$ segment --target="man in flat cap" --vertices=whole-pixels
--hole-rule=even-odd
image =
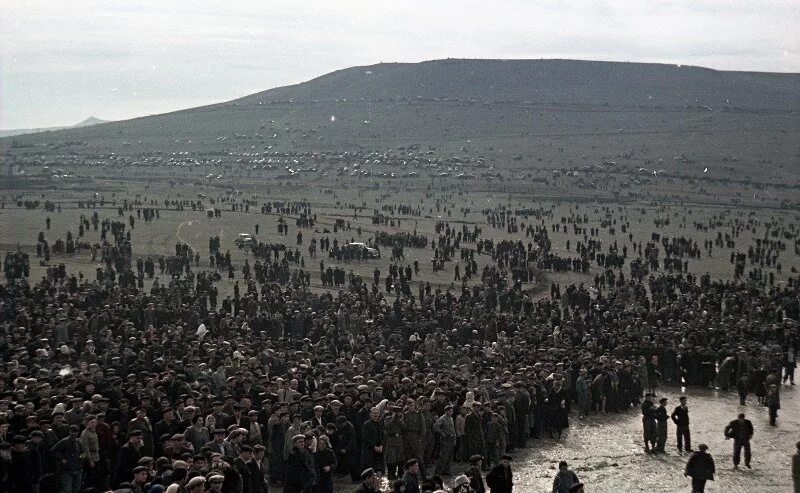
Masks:
[[[80,491],[83,472],[83,462],[82,460],[83,448],[78,439],[79,426],[75,425],[69,425],[69,435],[55,444],[51,450],[55,459],[59,462],[61,466],[59,478],[61,483],[61,488],[62,492],[78,493]]]
[[[130,481],[133,476],[133,471],[142,455],[143,439],[143,432],[140,430],[130,430],[128,441],[119,449],[116,468],[112,484],[116,486],[125,481]]]
[[[476,454],[469,457],[470,468],[464,474],[469,478],[470,482],[469,481],[470,486],[475,493],[485,493],[485,485],[482,476],[483,456]]]
[[[355,493],[379,493],[380,491],[378,487],[378,478],[376,473],[373,468],[366,468],[361,474],[361,483],[357,489],[356,489]]]
[[[316,480],[316,470],[312,454],[305,447],[306,438],[304,434],[297,434],[292,437],[292,442],[293,446],[286,461],[286,467],[284,493],[312,493]]]
[[[500,464],[493,467],[486,477],[486,482],[492,493],[511,493],[513,490],[513,475],[510,466],[511,456],[505,454],[500,457]]]
[[[205,489],[206,479],[202,476],[195,476],[187,482],[186,487],[186,493],[203,493]]]

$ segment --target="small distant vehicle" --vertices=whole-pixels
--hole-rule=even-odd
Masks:
[[[370,247],[363,243],[359,242],[354,242],[343,245],[342,250],[349,250],[353,255],[355,257],[374,259],[380,258],[380,250]]]
[[[255,240],[250,234],[246,233],[239,233],[234,241],[235,245],[239,248],[250,246],[255,244]]]

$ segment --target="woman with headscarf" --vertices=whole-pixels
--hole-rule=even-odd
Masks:
[[[333,475],[338,463],[335,452],[332,449],[329,438],[323,434],[317,440],[317,449],[314,455],[314,460],[317,471],[317,483],[315,486],[315,493],[334,493]]]
[[[193,450],[199,452],[205,444],[211,441],[211,437],[209,431],[204,425],[204,421],[202,416],[198,414],[193,417],[190,426],[188,426],[184,432],[184,435],[188,441],[192,444]]]

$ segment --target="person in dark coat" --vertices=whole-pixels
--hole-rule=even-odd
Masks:
[[[370,419],[364,422],[361,429],[361,466],[365,469],[371,468],[377,471],[384,472],[383,447],[385,440],[383,425],[380,421],[380,410],[377,408],[372,408],[370,412]]]
[[[667,438],[669,416],[666,407],[668,399],[662,397],[659,401],[659,406],[654,410],[654,415],[656,422],[656,446],[654,452],[659,453],[665,453],[665,449],[664,449]]]
[[[353,483],[360,482],[360,460],[356,432],[355,428],[345,415],[339,415],[336,419],[336,435],[337,455],[339,466],[344,472],[349,474]]]
[[[656,451],[656,438],[655,407],[652,401],[652,394],[647,393],[641,407],[643,430],[643,435],[646,452]]]
[[[11,462],[12,466],[11,472],[15,487],[14,491],[21,493],[33,493],[35,485],[38,484],[40,476],[40,466],[37,455],[26,447],[26,438],[22,435],[17,435],[12,438]]]
[[[265,448],[261,445],[257,445],[253,447],[253,459],[247,463],[248,475],[248,481],[250,489],[250,493],[268,493],[268,488],[262,467],[265,453]]]
[[[300,434],[294,436],[292,440],[293,446],[286,461],[284,493],[313,493],[314,487],[316,483],[316,471],[313,458],[310,452],[305,447],[305,436]]]
[[[569,493],[573,485],[579,482],[579,478],[573,471],[569,470],[567,461],[561,461],[559,464],[559,471],[554,478],[553,487],[553,493]]]
[[[687,396],[680,396],[680,405],[673,410],[671,417],[676,426],[677,440],[677,447],[679,451],[683,451],[684,445],[687,452],[692,452],[689,425],[689,419],[687,401]]]
[[[380,493],[377,476],[375,472],[372,468],[368,468],[361,473],[361,483],[355,491],[355,493]]]
[[[333,493],[334,489],[333,474],[337,466],[337,460],[335,452],[332,450],[329,438],[324,434],[317,439],[317,450],[314,454],[314,458],[317,474],[317,483],[315,487],[315,493]]]
[[[475,493],[485,493],[485,485],[481,473],[482,469],[483,457],[480,455],[474,455],[469,458],[470,466],[471,466],[464,474],[470,479],[470,486]]]
[[[79,429],[78,425],[70,425],[69,430],[69,435],[55,444],[51,450],[55,458],[61,465],[59,476],[62,491],[70,491],[76,493],[80,490],[83,473],[83,461],[82,459],[83,449],[77,437]]]
[[[114,479],[112,483],[116,486],[123,482],[131,481],[133,477],[133,470],[138,464],[139,459],[141,458],[140,451],[143,445],[143,432],[140,430],[134,430],[129,433],[129,439],[127,443],[121,447],[118,453],[116,471],[115,469]]]
[[[771,384],[768,390],[765,400],[768,408],[769,414],[769,422],[770,426],[777,426],[776,421],[780,407],[780,397],[779,390],[776,384]]]
[[[703,493],[705,486],[707,480],[713,481],[715,472],[715,464],[711,455],[707,452],[708,446],[701,443],[698,447],[698,451],[694,452],[687,462],[684,476],[688,476],[692,478],[692,493]]]
[[[726,440],[734,438],[734,446],[733,457],[734,469],[738,469],[738,465],[740,462],[741,452],[744,448],[744,456],[745,466],[750,468],[751,454],[750,442],[754,432],[752,421],[745,419],[745,413],[740,413],[737,419],[732,421],[726,426],[724,431]]]
[[[500,463],[492,468],[486,477],[486,482],[492,493],[511,493],[513,490],[513,475],[510,467],[510,463],[512,459],[509,455],[504,454],[501,457]]]
[[[405,471],[402,477],[405,488],[405,493],[420,493],[420,474],[419,463],[417,459],[412,458],[405,462]]]

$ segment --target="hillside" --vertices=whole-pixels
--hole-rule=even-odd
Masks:
[[[418,63],[383,64],[339,70],[300,84],[268,90],[224,103],[101,125],[0,139],[0,151],[14,164],[100,164],[104,156],[114,153],[115,163],[137,167],[163,162],[166,156],[187,156],[180,159],[195,165],[233,163],[271,166],[272,158],[317,153],[359,153],[413,146],[436,158],[454,159],[510,171],[586,167],[612,160],[635,167],[650,166],[679,174],[700,175],[706,167],[738,179],[800,184],[797,164],[800,154],[800,74],[729,72],[687,66],[559,60],[447,60]]]

